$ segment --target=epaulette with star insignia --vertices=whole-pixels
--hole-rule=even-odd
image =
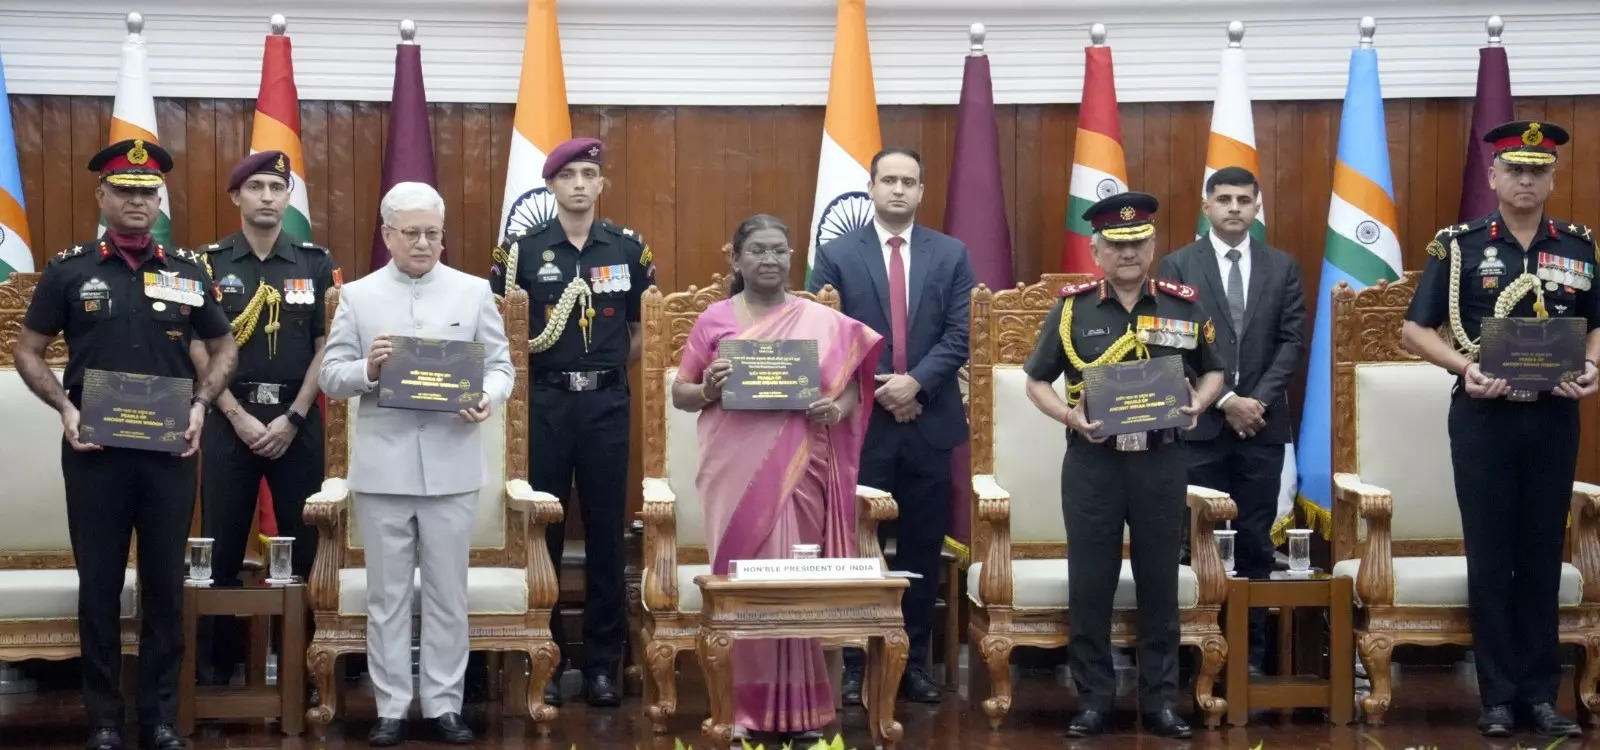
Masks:
[[[60,261],[79,256],[84,254],[91,243],[81,243],[70,247],[59,252],[54,256],[54,261]]]
[[[1552,220],[1558,229],[1568,234],[1579,238],[1587,242],[1594,242],[1594,237],[1593,230],[1583,224],[1571,222],[1563,222],[1556,220]]]
[[[1163,279],[1159,279],[1154,282],[1156,289],[1183,300],[1193,302],[1197,297],[1197,290],[1193,287],[1183,284]]]
[[[296,244],[302,249],[319,251],[325,254],[329,254],[330,250],[327,248],[311,242],[302,242]]]
[[[1100,281],[1086,281],[1081,283],[1067,285],[1060,289],[1059,296],[1064,298],[1078,295],[1096,288],[1099,286]]]
[[[170,256],[178,258],[196,266],[203,267],[207,267],[207,262],[200,253],[190,250],[182,248],[176,248],[168,252]],[[162,248],[158,244],[158,250]]]
[[[1491,234],[1498,235],[1498,224],[1487,214],[1470,222],[1449,225],[1437,230],[1435,236],[1425,248],[1428,255],[1441,260],[1448,258],[1447,243],[1452,240],[1462,235],[1489,227]]]
[[[614,223],[608,219],[601,220],[602,226],[611,231],[635,242],[640,245],[639,266],[650,266],[653,261],[653,254],[648,244],[637,231],[629,227]]]

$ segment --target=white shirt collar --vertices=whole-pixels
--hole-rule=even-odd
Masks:
[[[880,248],[886,248],[888,244],[889,239],[894,236],[900,236],[904,241],[904,247],[910,247],[910,236],[913,225],[908,225],[905,230],[897,235],[891,232],[874,216],[873,223],[879,242]]]
[[[417,278],[413,278],[400,270],[392,258],[386,268],[393,280],[402,283],[415,282],[421,284],[426,284],[443,275],[440,270],[444,265],[442,259],[438,262],[428,272]]]
[[[1226,254],[1229,249],[1238,249],[1241,253],[1242,257],[1247,258],[1249,255],[1250,235],[1247,233],[1239,245],[1229,245],[1217,235],[1213,228],[1208,233],[1211,244],[1220,262],[1226,262]]]

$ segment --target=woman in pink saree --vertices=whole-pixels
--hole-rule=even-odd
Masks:
[[[696,484],[703,506],[714,573],[728,574],[730,559],[789,558],[793,544],[820,544],[825,557],[855,556],[855,495],[860,455],[870,410],[856,407],[873,394],[873,372],[883,338],[868,327],[824,305],[805,300],[786,292],[791,258],[786,227],[773,216],[758,214],[740,223],[731,242],[733,273],[730,299],[712,304],[699,316],[685,346],[672,396],[676,408],[698,412],[698,438],[701,450]],[[732,658],[735,731],[787,734],[810,734],[832,723],[835,713],[833,695],[820,643],[813,639],[737,640]],[[732,363],[717,357],[718,342],[725,338],[817,340],[823,393],[806,411],[724,410],[719,401]]]

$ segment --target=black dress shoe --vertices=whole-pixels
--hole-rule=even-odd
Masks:
[[[912,702],[936,704],[941,702],[943,695],[943,690],[940,685],[931,680],[920,666],[907,668],[903,676],[900,687],[901,694],[904,699]]]
[[[141,747],[145,750],[183,750],[188,747],[186,740],[178,733],[172,724],[162,723],[141,731]]]
[[[122,750],[123,744],[120,730],[115,727],[101,727],[94,730],[89,736],[84,745],[85,750]]]
[[[609,673],[595,673],[587,676],[585,680],[585,692],[587,703],[593,707],[615,707],[620,705],[620,694],[613,678]]]
[[[544,703],[549,705],[560,707],[563,703],[563,698],[560,683],[559,674],[553,676],[544,689],[543,699]]]
[[[433,719],[433,728],[435,737],[442,742],[452,744],[471,744],[475,738],[473,731],[468,727],[459,713],[450,712],[441,715]]]
[[[1101,734],[1105,730],[1108,720],[1108,713],[1095,709],[1083,709],[1069,723],[1066,729],[1066,736],[1073,738],[1084,738]]]
[[[1484,707],[1477,722],[1477,728],[1484,737],[1508,737],[1514,732],[1515,720],[1509,705],[1501,704]]]
[[[863,669],[846,666],[843,671],[841,689],[842,703],[847,706],[861,706],[862,699]]]
[[[1540,735],[1549,736],[1570,736],[1574,737],[1583,735],[1581,727],[1574,721],[1560,714],[1551,703],[1545,702],[1526,706],[1527,726]]]
[[[400,744],[404,739],[404,720],[396,718],[384,718],[380,717],[370,731],[368,738],[369,745],[375,747],[388,747]]]
[[[1168,707],[1154,713],[1144,715],[1142,719],[1145,729],[1156,735],[1168,738],[1185,739],[1192,737],[1192,729],[1172,708]]]

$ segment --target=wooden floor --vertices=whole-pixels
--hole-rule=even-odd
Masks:
[[[898,716],[907,729],[903,748],[923,750],[1050,748],[1256,748],[1309,748],[1392,750],[1407,748],[1518,748],[1549,748],[1553,742],[1529,735],[1493,742],[1480,738],[1472,726],[1477,714],[1476,690],[1469,664],[1452,667],[1400,667],[1389,725],[1379,728],[1331,727],[1310,716],[1261,715],[1250,726],[1198,731],[1188,743],[1165,740],[1140,733],[1129,698],[1121,706],[1113,733],[1091,740],[1068,740],[1061,733],[1076,698],[1051,669],[1019,671],[1014,710],[1001,730],[993,733],[962,693],[952,692],[940,706],[900,703]],[[697,730],[706,705],[699,675],[688,658],[680,674],[682,707],[669,736],[654,736],[640,714],[638,698],[630,697],[620,709],[588,709],[579,701],[569,701],[549,738],[541,738],[526,719],[500,717],[500,707],[486,703],[469,704],[466,717],[480,735],[479,747],[549,750],[633,749],[672,750],[674,734],[696,747],[706,747]],[[83,714],[70,673],[48,672],[38,692],[0,697],[0,747],[77,748],[84,738]],[[305,738],[284,738],[266,723],[202,724],[192,739],[196,748],[361,748],[374,714],[370,691],[356,682],[347,689],[348,713],[331,726],[324,743]],[[838,729],[850,746],[865,748],[870,740],[861,709],[843,711]],[[1562,742],[1560,748],[1600,748],[1600,728],[1584,738]],[[1570,686],[1559,707],[1571,712]],[[575,686],[576,673],[568,673],[568,690]],[[427,746],[415,740],[406,747]]]

